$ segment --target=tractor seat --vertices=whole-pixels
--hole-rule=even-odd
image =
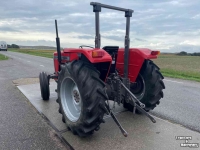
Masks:
[[[112,56],[114,52],[115,55],[118,51],[119,47],[120,46],[106,46],[101,49],[103,49],[107,52]]]

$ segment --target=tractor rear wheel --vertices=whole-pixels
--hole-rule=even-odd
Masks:
[[[136,83],[131,83],[130,89],[133,94],[143,103],[144,103],[146,107],[145,108],[146,111],[152,110],[160,103],[160,99],[163,98],[164,95],[162,90],[166,88],[165,87],[163,80],[164,78],[162,75],[159,70],[159,67],[154,64],[153,61],[149,60],[145,60],[145,61],[138,76],[136,80]],[[133,107],[131,104],[124,102],[124,107],[128,109],[129,111],[133,111]],[[137,109],[136,112],[136,113],[140,113]]]
[[[39,74],[40,88],[41,92],[41,96],[43,99],[44,100],[49,100],[50,92],[49,83],[48,74],[47,76],[46,72],[42,72]]]
[[[83,137],[93,134],[94,130],[99,130],[99,125],[104,122],[103,117],[106,111],[105,104],[106,96],[104,90],[105,85],[103,81],[99,77],[99,72],[91,64],[80,61],[75,60],[75,61],[67,63],[61,66],[61,71],[58,77],[58,88],[57,86],[58,95],[59,111],[63,116],[63,121],[72,132],[72,133],[77,135]]]

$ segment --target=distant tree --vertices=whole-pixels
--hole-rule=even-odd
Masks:
[[[19,48],[19,46],[15,44],[13,44],[12,43],[11,48]]]
[[[188,55],[187,54],[187,52],[183,51],[179,52],[181,53],[177,53],[177,55],[184,56]]]
[[[196,52],[190,55],[195,56],[200,56],[200,52],[196,53],[198,52]]]
[[[11,45],[7,44],[7,47],[10,48],[11,48]]]

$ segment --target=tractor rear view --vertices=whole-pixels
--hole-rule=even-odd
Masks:
[[[95,47],[81,46],[78,48],[66,48],[61,51],[60,48],[60,43],[58,35],[57,22],[55,20],[56,30],[56,34],[57,52],[54,53],[54,64],[55,70],[54,74],[49,75],[44,72],[39,74],[40,81],[41,93],[43,100],[48,100],[50,95],[49,88],[49,82],[50,78],[55,80],[57,83],[57,93],[58,97],[57,101],[59,105],[59,111],[62,115],[62,120],[73,133],[79,136],[84,137],[92,134],[100,129],[100,124],[106,122],[103,118],[105,113],[106,114],[110,115],[116,123],[124,136],[127,136],[127,132],[123,128],[110,108],[108,100],[112,100],[116,104],[121,105],[130,111],[145,114],[154,124],[156,121],[148,112],[156,107],[160,103],[160,99],[163,98],[163,90],[165,86],[163,82],[163,77],[159,70],[159,67],[155,65],[151,59],[156,59],[160,52],[142,48],[129,48],[130,42],[129,36],[130,30],[130,17],[132,17],[133,10],[116,7],[95,2],[91,2],[95,16],[95,25],[96,29],[95,42]],[[107,46],[100,48],[101,42],[99,20],[99,14],[102,8],[106,8],[125,12],[126,24],[125,45],[124,49],[117,46]]]

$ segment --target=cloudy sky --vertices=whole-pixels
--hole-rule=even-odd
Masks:
[[[58,19],[59,34],[61,41],[61,47],[77,47],[80,45],[94,45],[94,37],[95,33],[94,26],[94,16],[93,9],[88,0],[9,0],[1,0],[0,5],[0,41],[5,41],[9,44],[15,43],[19,45],[34,46],[38,45],[55,46],[55,33],[54,20]],[[126,8],[133,9],[134,11],[131,21],[131,31],[130,35],[131,43],[131,47],[144,47],[169,52],[178,52],[183,50],[190,52],[200,52],[200,0],[139,0],[98,0],[97,2],[113,5]],[[110,45],[119,45],[121,48],[124,44],[125,26],[125,19],[124,14],[125,13],[103,9],[100,15],[101,29],[100,27],[102,39],[101,46]]]

